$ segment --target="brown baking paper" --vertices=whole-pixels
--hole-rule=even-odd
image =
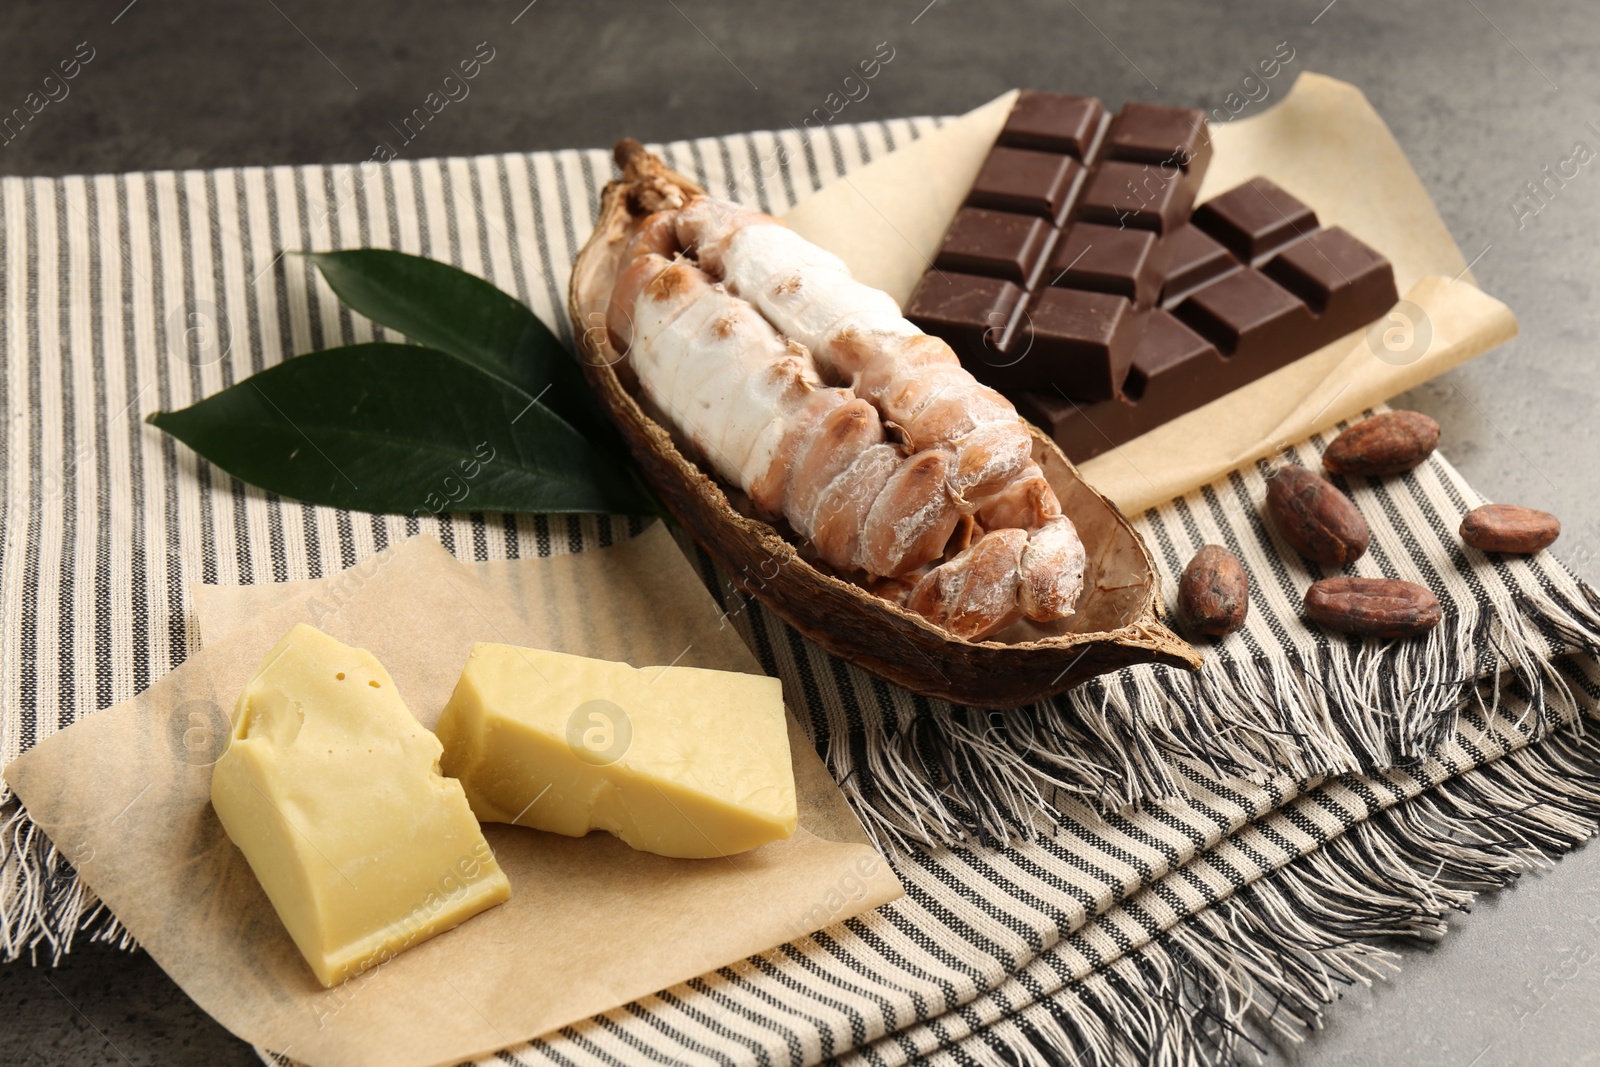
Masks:
[[[472,567],[458,563],[435,541],[418,537],[330,579],[282,588],[196,588],[206,647],[135,699],[92,716],[47,739],[5,768],[5,775],[35,821],[76,865],[79,873],[183,990],[235,1035],[313,1065],[453,1063],[514,1044],[750,956],[895,899],[903,892],[791,718],[800,828],[790,840],[722,860],[674,860],[635,851],[605,833],[576,839],[500,824],[483,829],[512,885],[512,899],[332,990],[323,990],[293,945],[245,861],[223,832],[208,802],[211,766],[228,737],[228,712],[264,654],[296,622],[310,622],[339,639],[371,650],[389,669],[414,715],[432,727],[475,640],[509,642],[650,665],[667,663],[760,672],[670,537],[659,525],[623,544],[580,554]]]
[[[1354,85],[1304,72],[1281,102],[1255,116],[1212,125],[1214,155],[1200,193],[1200,201],[1263,174],[1312,206],[1324,226],[1340,225],[1391,259],[1402,301],[1384,320],[1080,466],[1083,477],[1131,515],[1179,495],[1364,411],[1512,338],[1518,328],[1509,308],[1476,288],[1467,266],[1421,182],[1382,119]],[[925,269],[1008,114],[1016,93],[1009,93],[824,188],[792,209],[784,221],[845,259],[857,276],[904,302]]]

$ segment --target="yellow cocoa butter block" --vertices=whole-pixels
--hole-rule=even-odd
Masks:
[[[211,801],[228,835],[245,856],[287,930],[321,982],[330,987],[509,898],[510,889],[457,782],[439,774],[440,742],[410,714],[387,671],[369,652],[344,645],[314,628],[299,624],[272,650],[239,698],[230,746],[212,770]]]
[[[480,821],[507,822],[576,837],[601,828],[635,848],[674,858],[707,858],[733,854],[791,836],[796,826],[796,798],[780,682],[763,676],[688,667],[645,667],[501,644],[477,643],[437,727],[446,773],[460,780]]]

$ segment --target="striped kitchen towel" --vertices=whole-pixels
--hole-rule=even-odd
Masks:
[[[1283,1026],[1313,1019],[1334,980],[1364,976],[1383,959],[1362,938],[1436,931],[1449,907],[1591,832],[1599,803],[1591,773],[1597,753],[1577,727],[1600,698],[1596,598],[1550,558],[1500,562],[1461,548],[1451,531],[1477,498],[1441,458],[1400,479],[1348,486],[1373,525],[1373,550],[1357,570],[1427,582],[1446,604],[1448,620],[1429,640],[1389,648],[1312,633],[1298,623],[1298,592],[1315,576],[1260,523],[1261,471],[1245,471],[1138,518],[1167,584],[1198,545],[1217,540],[1240,552],[1256,579],[1250,628],[1212,647],[1202,675],[1132,668],[1033,708],[997,713],[954,707],[901,691],[809,646],[697,554],[708,582],[786,696],[909,890],[905,901],[504,1054],[501,1062],[787,1062],[1050,1056],[1069,1048],[1109,1060],[1165,1052],[1223,1055],[1252,1034],[1249,1012],[1267,1004]],[[600,150],[355,165],[0,181],[0,404],[6,412],[0,467],[0,760],[137,691],[184,660],[197,641],[184,602],[187,582],[252,583],[329,575],[414,532],[431,532],[464,560],[579,551],[638,533],[638,519],[493,515],[371,516],[300,504],[240,484],[142,423],[148,411],[179,408],[300,351],[393,336],[344,309],[289,250],[388,246],[452,262],[519,296],[570,341],[562,308],[568,266],[589,229],[610,161]],[[779,212],[803,194],[932,127],[933,119],[794,131],[664,145],[667,160],[713,189]],[[9,795],[0,811],[0,937],[6,956],[61,952],[77,932],[122,936]],[[1311,462],[1321,439],[1293,455]]]

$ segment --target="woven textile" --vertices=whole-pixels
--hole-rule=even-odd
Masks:
[[[1391,649],[1309,633],[1298,621],[1300,591],[1319,574],[1285,551],[1259,517],[1262,471],[1241,472],[1138,519],[1168,587],[1198,545],[1220,541],[1241,553],[1256,582],[1250,628],[1213,648],[1203,676],[1140,667],[1037,707],[997,714],[952,707],[905,693],[817,651],[697,557],[708,582],[787,697],[866,823],[889,848],[909,896],[880,911],[504,1054],[507,1062],[809,1062],[846,1055],[873,1062],[1090,1051],[1108,1060],[1157,1047],[1226,1049],[1250,1006],[1273,1000],[1315,1012],[1321,975],[1364,966],[1355,937],[1430,930],[1468,891],[1589,833],[1596,803],[1581,772],[1595,755],[1571,729],[1600,698],[1594,598],[1549,558],[1494,562],[1461,549],[1452,531],[1478,497],[1441,458],[1402,478],[1349,487],[1373,527],[1373,549],[1356,571],[1425,581],[1446,603],[1448,620],[1428,641]],[[349,166],[0,181],[0,402],[5,410],[0,578],[0,760],[138,691],[185,659],[197,640],[184,606],[187,582],[248,583],[326,576],[415,531],[433,532],[463,560],[580,551],[637,533],[637,520],[468,515],[416,518],[354,514],[290,502],[239,484],[142,422],[149,410],[179,408],[300,351],[393,336],[348,312],[288,250],[388,246],[452,262],[520,297],[566,338],[565,279],[611,169],[602,150]],[[933,119],[828,128],[806,143],[796,134],[753,134],[665,146],[669,163],[771,212],[931,127]],[[0,901],[6,954],[62,946],[78,928],[117,932],[8,797]],[[1305,894],[1349,900],[1339,919],[1306,916]],[[1222,1024],[1183,1035],[1181,1003],[1199,1004]],[[1460,889],[1407,873],[1433,865],[1455,872]],[[1473,819],[1496,821],[1500,836],[1474,843]],[[1243,916],[1293,912],[1281,929]],[[1342,849],[1366,850],[1371,861],[1341,862]],[[1313,463],[1320,439],[1291,457]],[[1365,906],[1372,927],[1348,928]]]

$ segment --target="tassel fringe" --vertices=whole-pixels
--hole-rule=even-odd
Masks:
[[[1506,888],[1524,873],[1544,867],[1600,830],[1600,737],[1567,730],[1486,766],[1458,776],[1350,828],[1338,838],[1175,925],[1154,941],[1079,981],[936,1051],[929,1062],[1100,1067],[1153,1063],[1206,1067],[1257,1058],[1272,1043],[1297,1043],[1322,1026],[1328,1007],[1352,984],[1368,985],[1398,973],[1401,956],[1383,942],[1429,942],[1445,935],[1450,913],[1468,909],[1478,892]]]
[[[1550,659],[1571,650],[1600,653],[1600,598],[1585,585],[1575,597],[1554,588],[1444,624],[1423,642],[1325,642],[1314,654],[1290,653],[1278,659],[1244,661],[1213,652],[1199,673],[1143,666],[1093,680],[1053,700],[1011,711],[991,712],[926,701],[864,703],[849,724],[812,722],[822,755],[856,812],[880,846],[897,850],[969,842],[1001,844],[1047,832],[1062,818],[1063,801],[1076,799],[1105,812],[1188,795],[1188,781],[1200,767],[1208,778],[1232,776],[1259,783],[1272,776],[1300,781],[1341,773],[1361,774],[1414,764],[1454,735],[1460,712],[1471,706],[1493,714],[1509,692],[1529,695],[1523,724],[1535,740],[1564,724],[1573,704],[1567,684]]]
[[[125,949],[137,946],[131,935],[76,874],[68,860],[28,816],[14,795],[0,804],[0,960],[11,962],[26,954],[35,965],[43,955],[54,966],[79,937]]]

